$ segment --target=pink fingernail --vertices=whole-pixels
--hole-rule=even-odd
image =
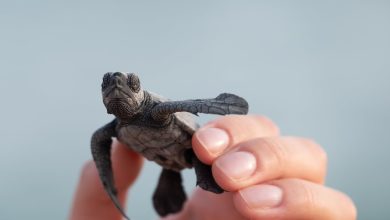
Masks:
[[[256,168],[256,159],[251,153],[247,152],[232,152],[234,153],[229,153],[218,158],[215,163],[218,168],[228,177],[232,179],[237,180],[244,179],[250,177],[254,172]]]
[[[260,208],[264,209],[276,207],[277,206],[281,203],[283,195],[283,191],[278,187],[273,185],[257,185],[239,191],[239,193],[249,208]]]
[[[208,152],[213,155],[216,155],[222,152],[229,144],[229,137],[227,133],[223,130],[218,128],[203,128],[196,132],[196,135],[199,141]]]

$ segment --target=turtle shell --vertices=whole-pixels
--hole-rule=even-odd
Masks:
[[[118,140],[124,143],[133,150],[141,154],[146,158],[157,163],[167,169],[178,171],[185,168],[191,168],[192,166],[191,162],[186,159],[186,154],[192,147],[191,141],[193,133],[200,127],[195,121],[194,117],[191,113],[183,112],[176,112],[173,119],[167,126],[161,127],[152,127],[147,124],[129,124],[118,129]],[[161,103],[169,100],[159,95],[149,92],[153,103]]]

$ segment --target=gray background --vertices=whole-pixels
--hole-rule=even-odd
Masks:
[[[329,156],[329,172],[326,184],[348,193],[358,205],[360,219],[390,219],[389,199],[390,113],[390,1],[141,1],[9,1],[0,1],[0,133],[1,137],[0,170],[0,219],[66,219],[81,165],[90,158],[89,139],[92,132],[112,118],[106,114],[100,98],[100,77],[107,71],[138,71],[144,87],[174,99],[183,99],[199,97],[211,97],[225,91],[236,93],[247,98],[251,106],[251,113],[264,114],[279,124],[283,133],[313,138],[323,145]],[[133,190],[127,213],[134,219],[152,219],[156,217],[151,205],[150,195],[154,188],[159,171],[156,165],[148,162]],[[192,190],[195,179],[192,171],[185,171],[187,191]],[[202,116],[199,121],[203,123],[212,118]]]

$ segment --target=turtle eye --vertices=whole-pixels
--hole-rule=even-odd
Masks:
[[[140,90],[140,81],[138,77],[138,76],[133,73],[129,74],[128,75],[127,83],[130,88],[133,92],[138,93]]]
[[[107,87],[110,82],[110,79],[111,73],[106,73],[105,75],[104,73],[102,85],[102,89],[108,88]]]
[[[103,79],[103,81],[101,85],[102,89],[105,89],[109,84],[110,79],[110,75],[111,75],[109,71],[108,73],[104,74]]]

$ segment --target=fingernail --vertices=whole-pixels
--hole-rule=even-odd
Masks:
[[[283,193],[281,189],[279,187],[271,185],[257,185],[239,191],[239,193],[249,208],[260,208],[264,209],[271,208],[278,206],[281,202],[282,201]]]
[[[218,128],[204,128],[196,132],[196,135],[199,141],[205,148],[210,154],[215,155],[223,151],[229,144],[229,137],[227,133],[223,130]]]
[[[247,152],[233,152],[218,158],[215,164],[227,177],[229,177],[234,180],[238,180],[247,178],[251,176],[254,172],[256,168],[256,159],[251,153]]]

